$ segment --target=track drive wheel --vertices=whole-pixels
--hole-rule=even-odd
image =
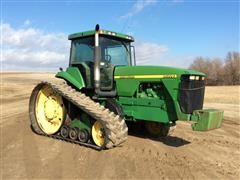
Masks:
[[[62,98],[58,93],[54,91],[52,87],[46,84],[41,84],[40,82],[34,89],[31,95],[29,104],[30,120],[32,128],[36,133],[41,134],[45,134],[50,135],[54,134],[59,131],[65,119],[65,110]]]
[[[169,125],[161,124],[163,123],[153,122],[145,122],[145,128],[148,133],[153,137],[157,138],[161,137],[165,137],[168,136],[169,131],[170,127]]]
[[[96,120],[92,127],[92,138],[94,142],[97,146],[102,147],[105,145],[105,135],[103,126],[100,121],[97,120],[97,122]]]

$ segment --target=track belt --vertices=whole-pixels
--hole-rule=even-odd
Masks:
[[[127,138],[128,133],[128,129],[124,119],[117,115],[112,112],[108,109],[95,102],[84,94],[76,90],[67,84],[64,80],[56,78],[56,80],[52,81],[43,81],[36,86],[31,94],[34,94],[34,91],[38,91],[42,86],[46,85],[50,86],[59,94],[64,98],[74,104],[79,108],[96,120],[99,120],[102,124],[104,128],[105,132],[105,136],[106,142],[103,148],[95,145],[78,141],[63,137],[59,135],[47,135],[42,132],[37,125],[32,123],[33,128],[36,133],[50,137],[67,141],[73,143],[100,150],[104,148],[112,148],[118,146],[124,142]],[[33,118],[34,114],[33,110],[30,107],[30,119]]]

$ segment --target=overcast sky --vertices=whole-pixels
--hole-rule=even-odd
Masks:
[[[199,56],[224,58],[228,51],[239,51],[239,1],[221,1],[205,0],[201,1],[173,0],[158,1],[154,0],[122,1],[82,1],[78,0],[74,1],[20,0],[1,0],[1,23],[0,27],[1,33],[1,70],[42,71],[55,71],[60,67],[64,68],[68,65],[70,43],[67,39],[68,34],[93,29],[98,22],[102,28],[129,34],[135,36],[135,42],[137,62],[139,65],[146,64],[183,67],[188,67],[195,57]]]

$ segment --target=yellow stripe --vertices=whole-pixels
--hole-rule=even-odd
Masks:
[[[156,79],[167,78],[177,78],[177,75],[175,74],[165,74],[161,75],[134,75],[118,76],[114,76],[115,79],[154,79],[158,78]]]

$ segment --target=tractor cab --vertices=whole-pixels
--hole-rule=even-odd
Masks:
[[[114,75],[114,68],[117,66],[128,66],[135,65],[134,53],[134,49],[130,42],[134,41],[133,37],[126,35],[110,31],[104,30],[100,30],[98,24],[94,31],[89,31],[73,34],[69,36],[69,40],[71,40],[70,67],[78,67],[82,75],[85,82],[87,88],[94,88],[98,90],[98,94],[105,91],[108,95],[110,92],[108,91],[114,91],[114,83],[113,79]]]

